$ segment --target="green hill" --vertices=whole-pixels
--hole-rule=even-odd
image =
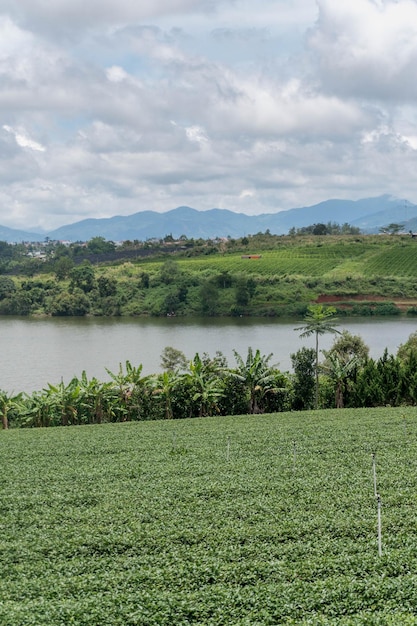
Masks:
[[[260,234],[236,240],[159,242],[154,245],[129,242],[125,249],[93,255],[87,248],[58,246],[58,254],[51,253],[45,260],[36,259],[4,260],[3,274],[0,278],[0,314],[69,316],[73,315],[138,316],[302,316],[311,302],[331,302],[337,307],[339,315],[386,315],[417,312],[417,240],[407,235],[378,236],[374,235],[278,236]]]
[[[417,579],[415,490],[417,425],[414,408],[390,409],[386,408],[133,423],[71,428],[15,430],[1,432],[0,446],[3,468],[1,480],[1,583],[0,622],[6,626],[86,624],[170,626],[174,625],[291,624],[417,624]],[[382,503],[381,557],[378,553],[377,510],[373,476],[373,457],[377,489]]]

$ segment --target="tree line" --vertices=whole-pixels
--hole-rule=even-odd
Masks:
[[[3,427],[46,427],[140,420],[175,419],[220,415],[233,415],[334,408],[412,405],[417,404],[417,333],[412,334],[394,356],[385,351],[379,359],[369,358],[369,349],[360,337],[345,331],[339,333],[331,307],[310,306],[304,326],[299,329],[301,336],[312,334],[316,337],[316,348],[302,348],[291,356],[293,372],[282,372],[271,363],[272,354],[264,355],[250,347],[245,357],[234,351],[235,365],[230,367],[222,352],[217,352],[214,357],[196,354],[189,362],[183,353],[171,347],[166,347],[161,357],[162,373],[143,376],[143,365],[135,366],[128,361],[115,372],[108,370],[109,380],[105,382],[87,376],[86,372],[67,383],[49,384],[39,392],[13,394],[0,390],[0,411]],[[329,351],[321,351],[323,358],[319,360],[319,336],[329,331],[337,335]]]

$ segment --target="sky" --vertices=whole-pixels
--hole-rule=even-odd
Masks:
[[[152,0],[0,0],[0,225],[16,228],[48,230],[87,218],[129,215],[143,210],[166,211],[184,205],[200,210],[221,208],[253,215],[311,205],[330,198],[356,199],[388,194],[417,203],[417,0]],[[348,216],[335,216],[335,220],[348,221]]]

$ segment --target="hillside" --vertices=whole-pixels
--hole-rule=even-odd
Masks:
[[[164,213],[149,211],[143,211],[127,216],[118,216],[100,219],[87,219],[42,233],[15,231],[0,226],[0,239],[8,242],[21,241],[42,241],[47,237],[53,240],[86,241],[98,236],[114,241],[135,240],[143,241],[154,238],[163,238],[170,233],[175,239],[183,235],[189,238],[206,238],[227,237],[237,238],[247,235],[268,231],[274,234],[287,234],[291,228],[305,227],[312,224],[334,222],[342,224],[347,223],[358,227],[364,232],[378,232],[378,229],[391,223],[403,223],[406,231],[414,229],[417,218],[417,206],[405,200],[386,195],[375,198],[368,198],[354,201],[346,200],[328,200],[313,206],[296,208],[271,214],[265,214],[252,216],[218,208],[202,211],[183,206]]]
[[[209,241],[201,245],[189,240],[185,246],[172,245],[141,246],[102,255],[87,254],[88,262],[76,255],[84,248],[64,248],[64,255],[43,260],[24,258],[20,266],[14,260],[4,261],[4,270],[11,275],[0,277],[0,314],[72,316],[82,315],[139,316],[302,316],[310,302],[334,302],[340,315],[417,315],[417,240],[409,236],[355,235],[327,236],[276,236],[262,234],[238,240],[230,240],[216,244]]]

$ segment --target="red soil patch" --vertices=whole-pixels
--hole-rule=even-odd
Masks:
[[[344,304],[343,308],[347,308],[352,301],[364,303],[381,302],[393,302],[399,309],[406,310],[410,307],[417,306],[417,299],[407,298],[384,297],[384,296],[369,294],[341,295],[331,295],[321,294],[316,300],[317,303],[335,304],[340,303]]]

